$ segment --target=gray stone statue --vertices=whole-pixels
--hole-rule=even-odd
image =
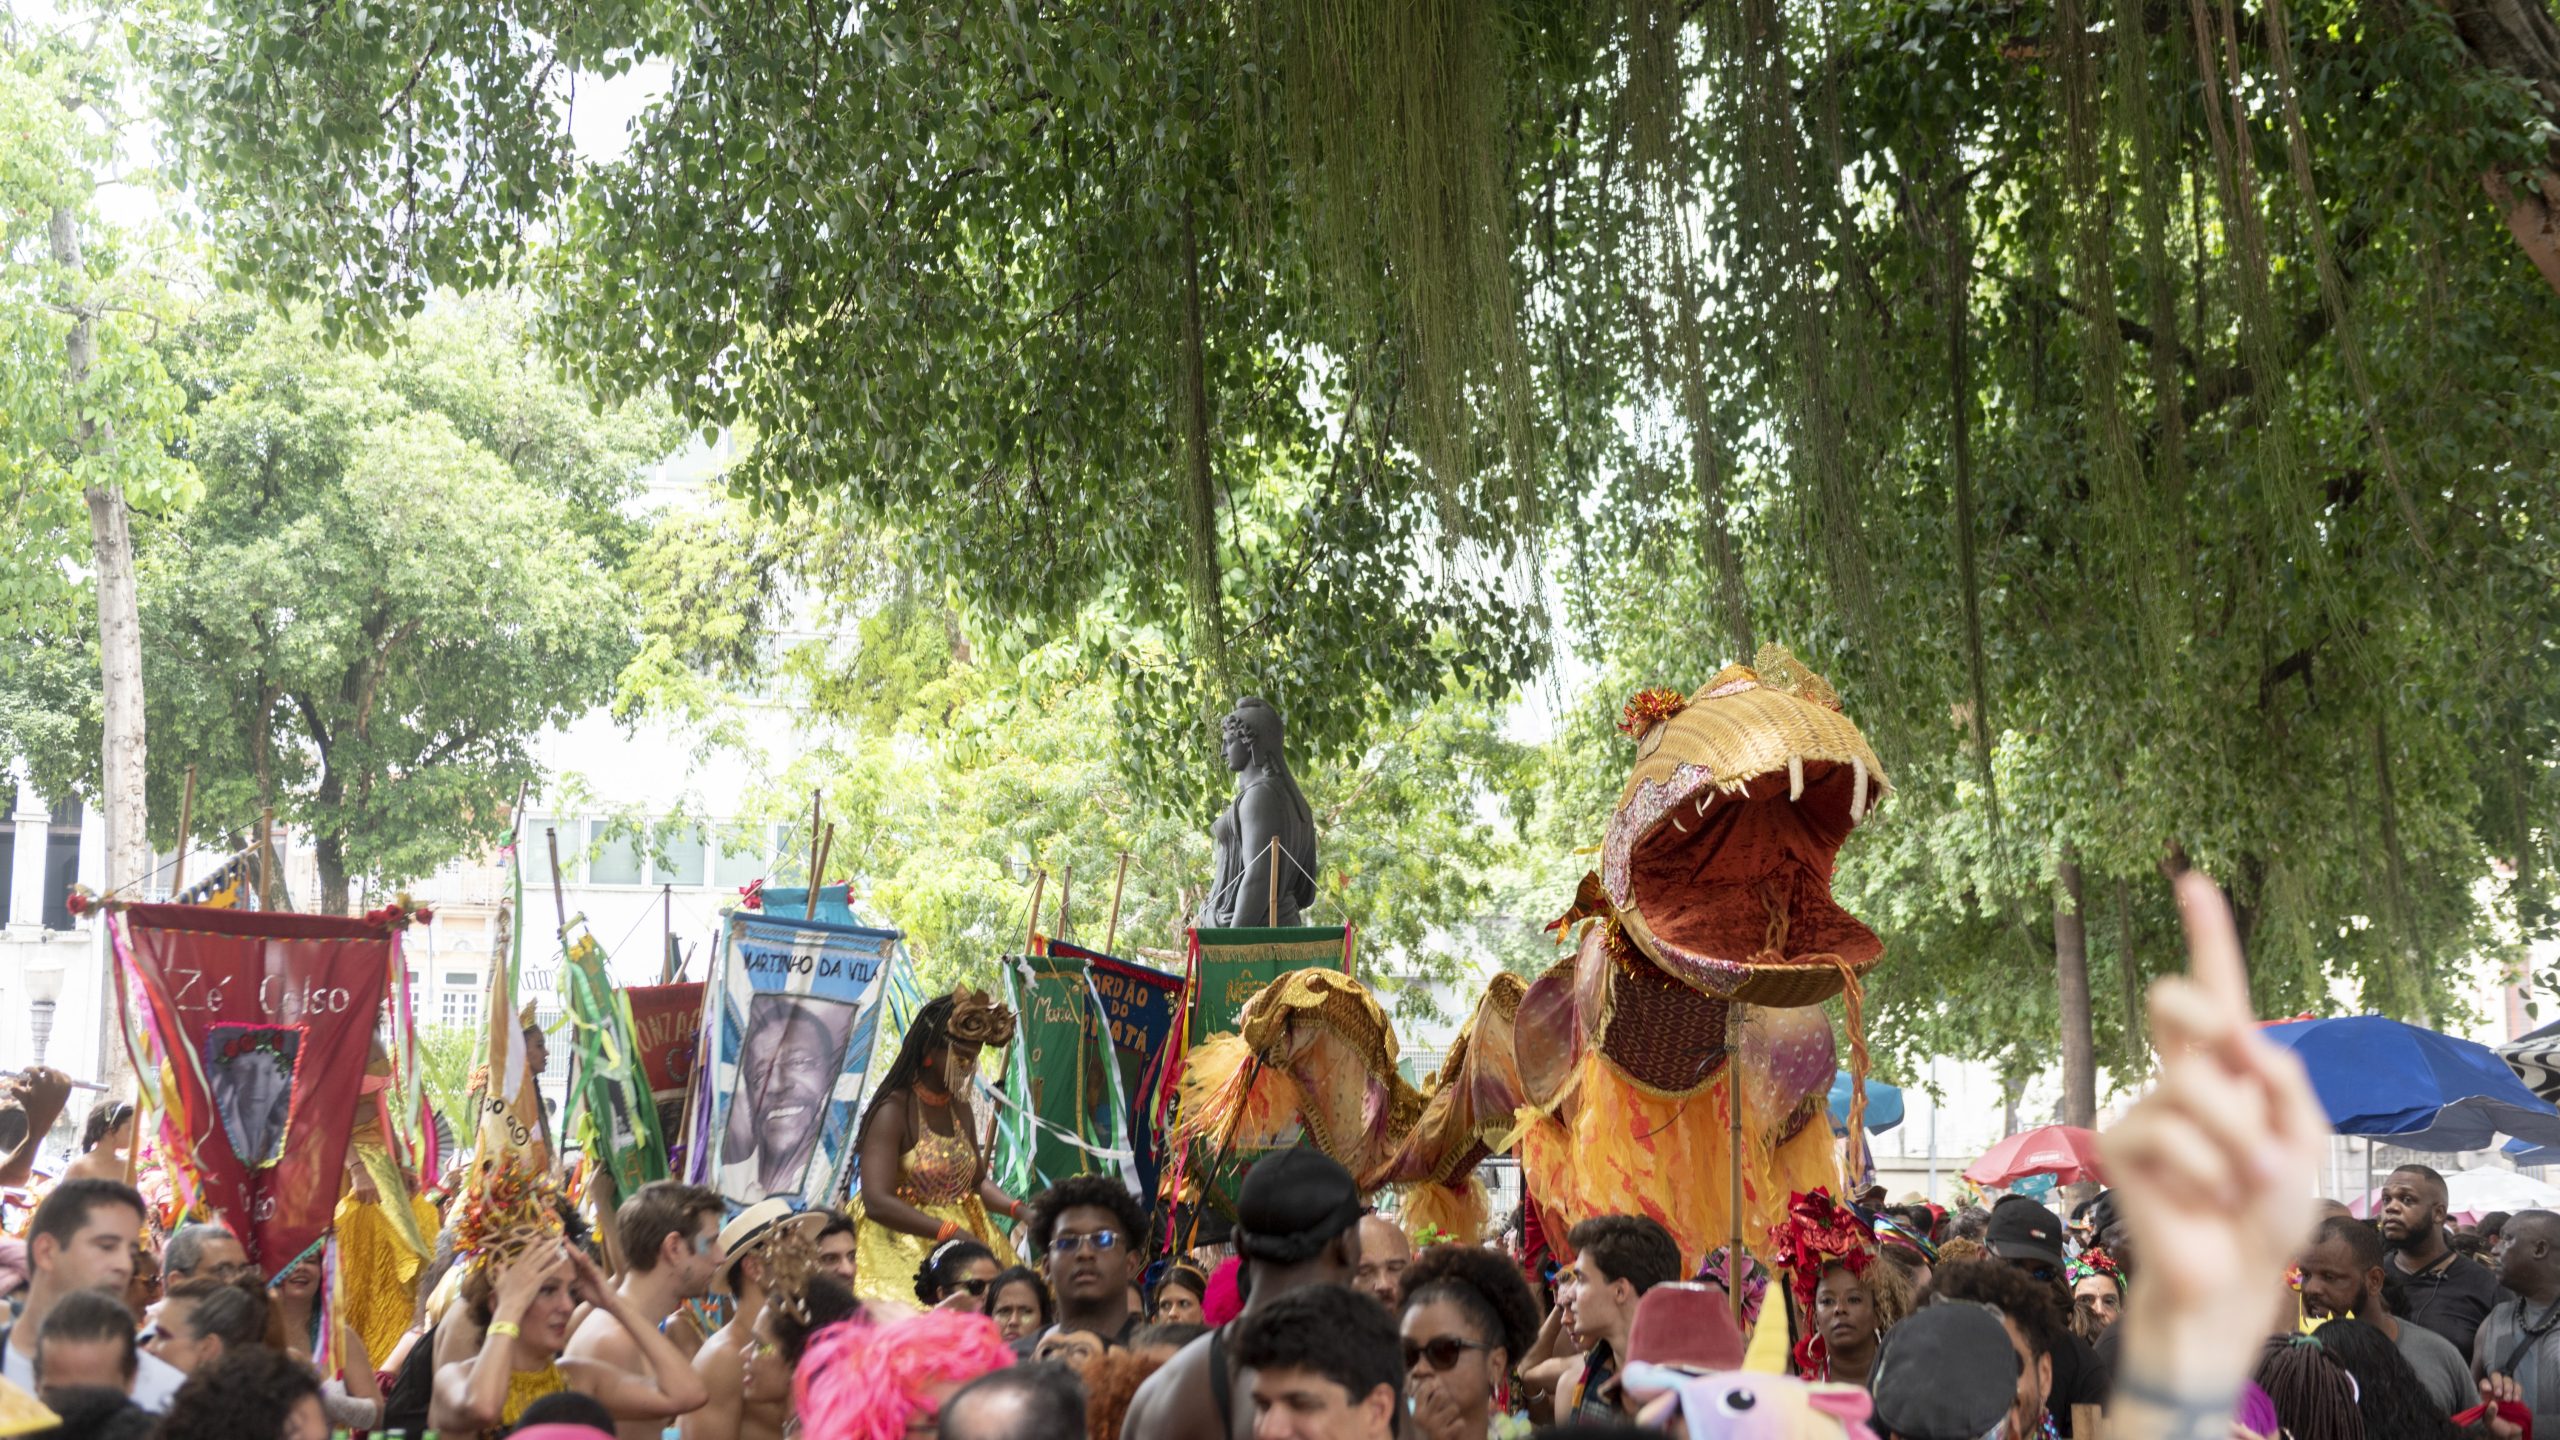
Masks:
[[[1222,725],[1222,753],[1228,768],[1236,774],[1236,797],[1212,826],[1217,874],[1198,923],[1205,928],[1297,926],[1316,893],[1317,846],[1312,811],[1284,759],[1282,718],[1263,700],[1249,697],[1239,700]],[[1272,914],[1271,873],[1275,837],[1279,870],[1277,914]]]

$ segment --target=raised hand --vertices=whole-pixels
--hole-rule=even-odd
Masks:
[[[2260,1350],[2288,1266],[2311,1235],[2313,1181],[2331,1130],[2297,1059],[2257,1033],[2243,960],[2227,904],[2212,883],[2191,872],[2176,881],[2191,970],[2153,985],[2148,1008],[2162,1067],[2159,1082],[2100,1142],[2142,1261],[2140,1299],[2127,1308],[2120,1399],[2131,1398],[2141,1414],[2132,1435],[2191,1434],[2213,1405],[2225,1406],[2208,1433],[2227,1433],[2229,1404]]]

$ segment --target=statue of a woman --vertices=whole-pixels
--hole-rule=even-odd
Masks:
[[[1256,697],[1241,699],[1222,725],[1222,752],[1228,768],[1236,774],[1236,798],[1212,826],[1217,875],[1199,921],[1205,928],[1296,926],[1315,897],[1317,851],[1312,812],[1288,767],[1282,749],[1282,720],[1274,709]],[[1278,840],[1278,882],[1276,914],[1272,905],[1273,839]]]

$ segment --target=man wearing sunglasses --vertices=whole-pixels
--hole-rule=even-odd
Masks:
[[[1041,1255],[1045,1275],[1059,1309],[1054,1330],[1091,1332],[1113,1348],[1124,1348],[1145,1317],[1129,1305],[1129,1293],[1145,1263],[1146,1215],[1136,1196],[1108,1176],[1082,1175],[1059,1181],[1034,1199],[1027,1229],[1031,1244]],[[1016,1344],[1017,1352],[1026,1356],[1034,1354],[1045,1331]]]
[[[1992,1255],[2049,1290],[2058,1313],[2068,1315],[2072,1305],[2062,1238],[2065,1230],[2058,1216],[2037,1201],[2021,1195],[2004,1196],[1992,1209],[1984,1239]],[[2072,1407],[2105,1405],[2110,1386],[2107,1368],[2087,1341],[2067,1332],[2051,1348],[2052,1375],[2047,1404],[2059,1436],[2073,1435]]]

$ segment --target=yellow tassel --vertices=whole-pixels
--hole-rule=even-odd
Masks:
[[[1471,1246],[1481,1244],[1490,1220],[1490,1200],[1481,1176],[1470,1174],[1462,1186],[1419,1184],[1405,1188],[1401,1215],[1406,1233],[1418,1246],[1424,1243],[1424,1235],[1434,1232],[1445,1242]]]

